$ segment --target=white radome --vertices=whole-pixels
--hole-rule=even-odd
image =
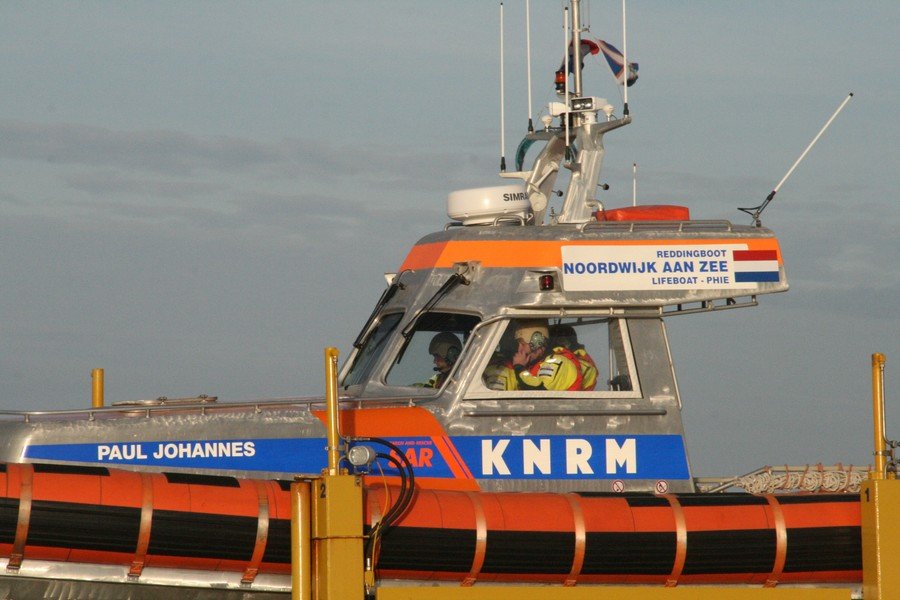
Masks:
[[[525,191],[524,184],[507,185],[464,189],[451,192],[448,196],[448,215],[452,220],[460,222],[464,225],[477,225],[492,224],[497,218],[505,216],[527,218],[531,207]]]

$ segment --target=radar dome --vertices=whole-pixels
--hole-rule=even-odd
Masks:
[[[508,216],[525,219],[529,218],[530,204],[523,184],[508,185],[465,189],[451,192],[448,197],[448,216],[455,221],[459,221],[464,225],[479,225],[492,224],[499,218]]]

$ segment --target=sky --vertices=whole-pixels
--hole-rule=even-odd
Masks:
[[[500,149],[498,3],[475,0],[305,2],[1,2],[0,24],[0,410],[76,408],[90,405],[90,371],[104,368],[107,401],[209,394],[223,401],[323,394],[323,347],[338,346],[344,357],[384,286],[383,273],[395,271],[414,241],[446,224],[446,194],[455,189],[497,184]],[[762,299],[756,308],[671,318],[668,324],[695,476],[743,474],[765,464],[871,463],[871,353],[887,355],[887,435],[900,433],[900,404],[896,393],[900,360],[900,249],[898,230],[900,3],[893,1],[635,1],[628,4],[628,54],[640,64],[640,80],[628,91],[633,124],[607,135],[601,200],[610,208],[632,202],[632,163],[638,163],[638,202],[687,204],[695,217],[750,222],[736,207],[759,204],[851,90],[855,96],[762,216],[780,238],[791,291]],[[505,1],[506,150],[510,161],[529,116],[524,53],[524,1]],[[532,1],[533,117],[554,97],[551,80],[563,54],[560,0]],[[585,11],[588,35],[621,45],[620,2],[593,2]],[[620,107],[623,99],[605,64],[592,57],[585,66],[585,90]]]

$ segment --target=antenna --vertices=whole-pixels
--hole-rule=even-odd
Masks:
[[[628,60],[627,45],[626,11],[626,0],[622,0],[622,18],[623,40],[623,79],[624,97],[623,116],[629,116],[628,97],[628,80],[630,73],[630,69]]]
[[[750,215],[754,220],[756,227],[761,227],[760,215],[772,200],[780,188],[816,143],[833,121],[854,95],[851,91],[817,134],[766,198],[759,206],[753,207],[739,208],[737,209]]]
[[[565,98],[564,96],[566,111],[563,116],[565,127],[565,145],[568,150],[570,143],[569,120],[569,115],[568,111],[569,107],[569,48],[569,8],[565,6],[564,11],[564,73],[565,83],[564,90]]]
[[[499,6],[500,12],[500,111],[500,151],[501,155],[500,160],[500,169],[501,173],[506,172],[505,153],[505,102],[504,67],[504,5],[501,1]]]
[[[633,206],[637,206],[637,166],[636,162],[633,162]]]
[[[527,80],[528,110],[528,132],[533,134],[534,128],[532,118],[532,77],[531,54],[530,21],[530,0],[526,0],[525,6],[526,12],[526,58]]]

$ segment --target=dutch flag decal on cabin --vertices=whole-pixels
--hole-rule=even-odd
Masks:
[[[776,282],[780,280],[777,250],[734,250],[733,255],[735,278],[735,282],[752,282],[756,283],[769,282]]]

